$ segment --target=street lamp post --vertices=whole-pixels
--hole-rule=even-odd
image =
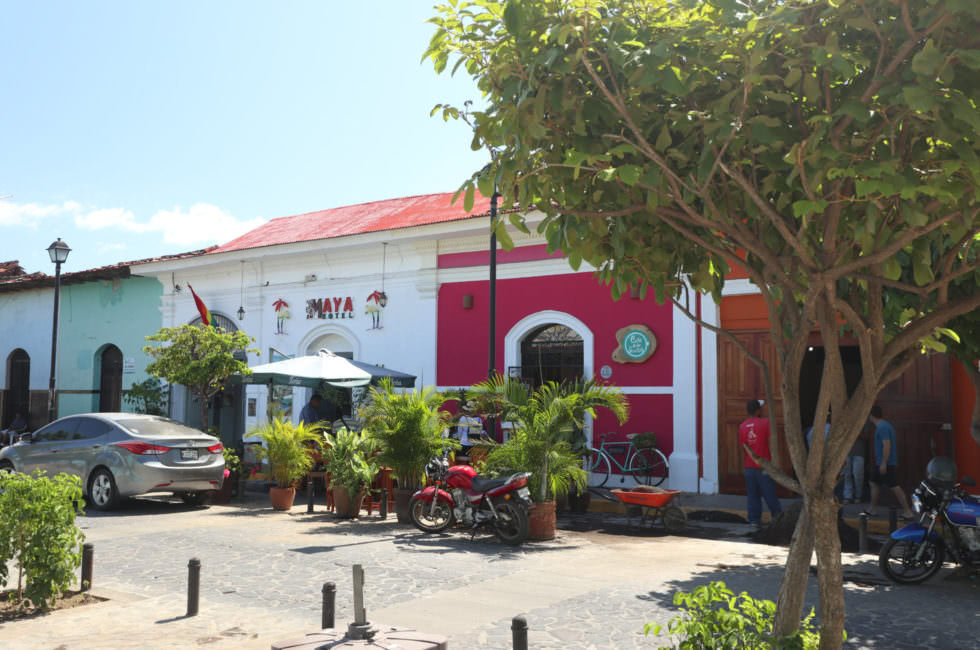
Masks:
[[[51,260],[56,266],[53,317],[51,363],[48,396],[48,423],[56,420],[55,405],[55,382],[58,322],[60,298],[60,272],[61,264],[65,262],[71,249],[65,242],[59,238],[47,248]]]

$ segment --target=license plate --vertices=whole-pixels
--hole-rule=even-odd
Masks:
[[[530,495],[529,490],[527,487],[522,487],[524,488],[519,488],[517,492],[518,496],[524,499],[529,499]]]
[[[198,457],[198,449],[180,449],[180,456],[182,460],[196,460]]]

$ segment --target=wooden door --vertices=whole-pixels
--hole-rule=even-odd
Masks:
[[[741,349],[727,337],[718,337],[719,449],[719,479],[721,493],[745,494],[744,471],[744,452],[738,444],[738,426],[747,418],[746,403],[749,399],[765,400],[765,389],[761,371],[756,365],[746,358]],[[765,331],[744,331],[735,334],[751,353],[763,359],[769,365],[773,389],[778,391],[781,379],[769,333]],[[781,398],[776,394],[774,404],[764,404],[763,415],[771,419],[771,427],[779,446],[780,466],[792,475],[791,465],[783,431]],[[788,492],[784,493],[780,487],[780,496],[789,496]]]
[[[102,352],[101,359],[100,397],[99,412],[121,412],[122,379],[123,371],[123,359],[121,351],[115,345],[110,345]]]

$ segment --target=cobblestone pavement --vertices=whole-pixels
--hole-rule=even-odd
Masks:
[[[646,622],[666,624],[673,615],[672,594],[712,580],[724,580],[731,588],[774,600],[779,586],[784,549],[746,543],[738,526],[692,525],[691,537],[669,537],[657,529],[627,529],[624,519],[610,515],[587,527],[575,522],[554,541],[509,548],[484,535],[473,540],[461,533],[432,536],[374,517],[345,523],[322,511],[308,515],[302,505],[285,514],[267,508],[265,495],[253,495],[247,504],[194,509],[161,500],[136,500],[111,514],[92,513],[79,521],[95,551],[94,591],[111,595],[108,602],[0,627],[0,648],[89,648],[136,647],[268,647],[268,642],[318,628],[322,586],[327,580],[337,584],[337,622],[344,625],[352,619],[351,566],[362,563],[366,572],[365,599],[370,620],[450,635],[452,648],[510,648],[510,619],[521,613],[528,618],[532,648],[655,648],[659,640],[642,636]],[[873,557],[846,556],[848,647],[887,648],[973,648],[980,633],[980,589],[974,580],[950,579],[950,569],[920,587],[892,587],[880,577]],[[202,560],[201,617],[185,620],[187,562],[192,556]],[[808,603],[816,605],[816,578],[811,576]]]

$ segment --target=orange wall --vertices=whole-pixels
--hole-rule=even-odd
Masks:
[[[767,330],[769,326],[768,313],[765,301],[759,293],[746,295],[726,296],[722,299],[721,310],[721,327],[730,330]]]
[[[952,374],[953,419],[955,458],[961,476],[968,475],[980,482],[980,447],[970,434],[970,429],[975,398],[973,386],[966,372],[960,363],[954,360],[951,364]],[[980,493],[980,488],[969,488],[970,492],[976,494]]]

